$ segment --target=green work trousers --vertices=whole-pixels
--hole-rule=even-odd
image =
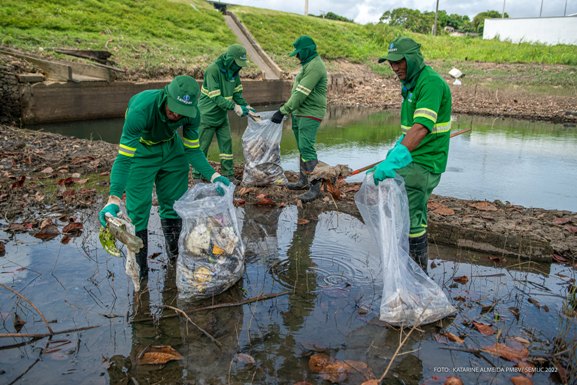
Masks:
[[[135,230],[139,231],[147,229],[152,201],[153,186],[155,186],[159,207],[159,214],[161,218],[171,219],[180,218],[173,208],[173,203],[187,191],[189,165],[181,138],[176,134],[171,140],[153,145],[147,145],[139,143],[131,164],[130,172],[125,189],[127,214],[135,226]]]
[[[228,119],[227,117],[222,124],[217,126],[213,125],[209,125],[201,122],[199,129],[199,145],[206,157],[214,135],[216,135],[219,151],[219,155],[221,167],[220,174],[229,178],[234,176],[233,158],[231,132],[231,131]],[[195,169],[194,178],[200,178],[200,174]]]
[[[321,122],[311,118],[295,116],[293,114],[292,119],[292,129],[294,133],[297,145],[300,155],[302,161],[305,162],[313,160],[317,160],[317,153],[315,148],[317,132]]]
[[[433,190],[439,183],[441,178],[441,174],[431,173],[422,166],[416,163],[412,162],[407,167],[397,170],[399,174],[404,178],[406,192],[408,197],[410,220],[410,238],[420,237],[427,232],[427,204]]]

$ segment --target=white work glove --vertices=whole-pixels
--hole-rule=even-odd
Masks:
[[[234,112],[235,112],[237,116],[241,117],[245,114],[244,113],[242,106],[235,104],[234,108]]]

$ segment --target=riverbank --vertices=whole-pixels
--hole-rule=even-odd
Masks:
[[[95,212],[102,206],[108,189],[109,172],[116,153],[116,145],[101,141],[82,140],[50,133],[34,131],[1,125],[3,140],[0,147],[2,158],[0,165],[0,212],[5,221],[4,230],[8,232],[22,232],[37,233],[45,218],[73,216],[78,210],[91,210]],[[470,201],[433,195],[430,205],[430,236],[432,242],[490,253],[497,258],[509,257],[539,261],[555,261],[574,264],[577,259],[577,213],[566,211],[523,207],[502,202]],[[354,194],[361,185],[342,181],[333,193],[324,192],[323,198],[309,204],[302,205],[297,197],[299,193],[278,187],[256,188],[239,186],[236,191],[236,205],[261,205],[281,207],[296,204],[299,208],[299,218],[315,222],[321,212],[336,210],[361,218],[354,202]],[[237,179],[242,180],[242,166],[236,166]],[[294,172],[286,172],[289,179],[296,179]]]

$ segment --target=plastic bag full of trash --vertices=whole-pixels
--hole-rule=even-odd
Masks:
[[[174,209],[182,219],[183,225],[179,240],[179,254],[176,267],[176,283],[179,299],[200,299],[220,294],[235,284],[243,275],[245,266],[244,255],[244,246],[242,241],[235,209],[233,203],[234,185],[225,186],[221,183],[211,184],[199,183],[190,188],[181,198],[174,203]]]
[[[387,179],[375,186],[372,174],[367,174],[359,190],[355,196],[355,201],[365,223],[376,241],[382,262],[383,288],[380,309],[380,320],[395,325],[410,326],[431,323],[455,313],[456,309],[452,306],[442,289],[430,278],[425,273],[410,256],[408,239],[410,222],[409,217],[408,201],[403,178],[398,175],[393,179]]]
[[[287,185],[287,179],[281,166],[280,143],[282,135],[282,124],[277,124],[270,122],[274,111],[260,112],[259,114],[261,118],[259,122],[252,119],[248,119],[248,126],[242,137],[243,152],[245,163],[242,184],[248,186]]]

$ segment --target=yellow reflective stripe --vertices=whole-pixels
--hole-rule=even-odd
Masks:
[[[229,154],[221,153],[220,155],[219,153],[219,158],[223,160],[232,160],[233,158],[233,154]]]
[[[417,233],[413,233],[409,234],[409,238],[414,238],[419,237],[425,234],[426,233],[426,229],[423,230]]]
[[[296,91],[300,92],[308,96],[311,92],[311,90],[299,84],[296,89]]]
[[[219,89],[212,91],[210,91],[204,87],[201,87],[201,93],[211,98],[221,95],[221,91]]]
[[[119,148],[118,153],[125,156],[130,157],[134,157],[136,149],[136,148],[129,147],[125,145],[121,144],[119,144]]]
[[[432,129],[431,133],[438,134],[445,133],[451,130],[451,123],[450,121],[448,122],[438,123],[434,125],[433,129]]]
[[[420,108],[415,110],[413,117],[414,120],[418,117],[422,117],[430,120],[434,123],[436,123],[437,119],[437,113],[433,110],[425,108]]]
[[[239,86],[238,84],[237,88],[236,86],[233,92],[235,93],[239,92],[243,90],[243,87],[241,83]]]
[[[177,136],[176,132],[175,132],[172,137],[159,141],[154,141],[145,139],[141,137],[139,140],[139,142],[150,146],[155,145],[161,143],[167,142],[173,139],[176,134]]]
[[[193,140],[185,138],[183,138],[183,143],[185,147],[192,148],[199,148],[199,140]]]
[[[410,128],[411,130],[411,126],[407,126],[401,125],[401,129],[403,133],[406,133]]]

